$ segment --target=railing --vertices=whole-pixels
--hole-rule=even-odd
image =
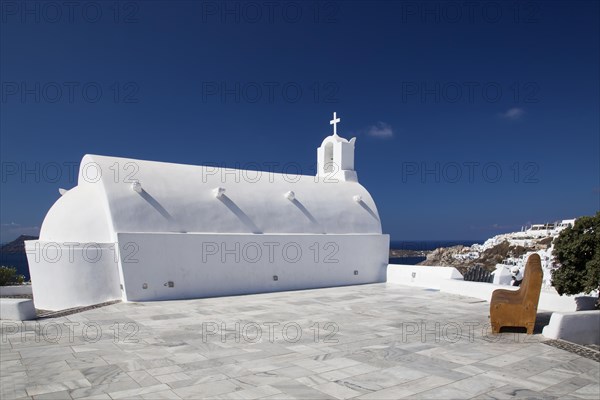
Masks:
[[[469,268],[463,275],[465,281],[484,282],[489,283],[493,283],[493,275],[488,271],[479,265],[476,265]]]

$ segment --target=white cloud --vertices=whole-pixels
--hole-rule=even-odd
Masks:
[[[509,120],[519,120],[524,114],[525,113],[523,109],[515,107],[516,108],[511,108],[509,109],[505,112],[501,114],[502,117]]]
[[[393,137],[393,131],[391,125],[381,121],[379,122],[369,128],[367,132],[369,136],[375,137],[378,138],[389,138]]]

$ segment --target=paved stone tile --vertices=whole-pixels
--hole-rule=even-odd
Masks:
[[[0,398],[5,399],[9,399],[27,397],[27,393],[26,393],[25,389],[17,389],[13,386],[7,383],[2,385],[3,387],[1,391],[0,392]]]
[[[109,393],[109,396],[113,399],[129,399],[134,398],[137,396],[170,390],[168,386],[164,384],[157,385],[149,386],[125,390]]]
[[[92,386],[105,384],[117,382],[123,380],[129,380],[130,378],[128,374],[117,366],[115,365],[102,365],[102,366],[87,368],[81,370],[81,372],[84,376],[91,384]]]
[[[329,382],[314,386],[314,389],[324,393],[333,397],[337,399],[347,399],[359,396],[361,392],[356,391],[345,386],[334,382]]]
[[[580,357],[570,361],[556,365],[554,365],[554,369],[563,370],[567,372],[571,372],[577,374],[581,374],[582,376],[590,378],[596,381],[600,381],[600,364],[592,360],[585,358]]]
[[[62,391],[47,393],[33,396],[34,400],[60,400],[73,399],[70,395],[68,390],[64,390],[66,391]]]
[[[171,390],[166,390],[164,391],[154,392],[140,395],[144,399],[150,400],[169,399],[182,399],[176,393]]]
[[[543,337],[509,333],[491,335],[489,327],[489,305],[469,298],[396,285],[376,284],[348,287],[193,300],[143,303],[119,303],[74,314],[15,325],[0,324],[0,333],[5,339],[0,344],[0,398],[10,398],[186,399],[209,398],[221,399],[290,398],[310,399],[465,398],[498,399],[523,397],[540,398],[599,398],[600,367],[597,361],[542,343]],[[59,337],[45,337],[41,332],[55,332],[44,325],[60,326],[64,334]]]
[[[41,384],[33,384],[27,387],[26,391],[29,396],[37,396],[37,395],[63,391],[73,389],[84,387],[88,387],[92,385],[87,380],[83,379],[78,379],[74,380],[58,382],[54,382]]]
[[[528,358],[528,355],[517,354],[505,354],[497,356],[484,360],[480,361],[481,364],[485,364],[495,366],[504,367],[523,360]]]
[[[271,386],[266,385],[264,386],[258,386],[253,388],[236,391],[227,393],[217,396],[217,398],[222,399],[257,399],[281,394],[281,391]]]
[[[289,366],[291,367],[287,367],[281,368],[276,371],[278,375],[283,376],[289,378],[295,378],[307,376],[311,375],[314,373],[312,371],[301,367],[295,366]]]
[[[4,364],[3,363],[15,360],[19,360],[21,358],[20,353],[16,352],[1,351],[0,356],[0,365]]]
[[[556,399],[557,397],[545,394],[540,397],[540,393],[529,389],[524,389],[518,386],[507,385],[491,391],[482,396],[478,396],[477,398],[490,399],[496,399],[500,400],[509,399],[540,399],[549,400]]]
[[[110,396],[107,394],[100,394],[92,396],[81,398],[79,399],[83,400],[112,400]]]
[[[542,383],[532,381],[525,377],[520,377],[516,376],[508,371],[488,371],[486,373],[474,376],[474,378],[481,378],[490,379],[504,384],[505,385],[513,385],[513,386],[529,390],[537,391],[541,391],[548,387],[549,385]]]
[[[73,367],[64,360],[54,362],[43,365],[44,364],[35,364],[29,365],[26,369],[26,375],[30,377],[41,378],[50,376],[55,375],[61,372],[68,372],[74,369]],[[15,370],[12,370],[11,373],[15,373]]]
[[[561,397],[569,394],[579,389],[595,383],[598,384],[598,381],[594,382],[593,380],[580,377],[576,376],[560,383],[549,387],[543,390],[542,393],[545,395]]]
[[[120,392],[132,389],[139,388],[140,386],[137,382],[132,379],[127,380],[121,380],[117,382],[100,385],[86,387],[70,390],[70,394],[73,399],[77,399],[97,396],[101,397],[105,394],[116,392]]]
[[[61,355],[50,356],[36,357],[32,357],[24,359],[21,359],[21,363],[29,369],[41,368],[51,364],[63,361],[73,360],[76,358],[71,354],[59,354]]]
[[[600,385],[596,382],[591,384],[587,385],[582,388],[578,389],[571,393],[571,395],[579,398],[588,399],[600,399]]]
[[[44,347],[30,348],[25,348],[18,351],[23,359],[35,357],[48,357],[58,355],[67,354],[71,354],[73,351],[70,346],[55,346],[57,347],[49,346],[42,346]]]
[[[478,375],[486,372],[486,370],[471,365],[468,365],[454,369],[454,371],[472,376],[473,375]]]
[[[308,386],[301,383],[296,380],[291,380],[287,381],[283,381],[274,384],[271,386],[281,391],[281,394],[273,396],[275,398],[281,398],[308,399],[333,399],[335,398],[313,388]]]
[[[70,359],[63,361],[72,369],[81,369],[91,367],[95,367],[107,365],[109,364],[97,354],[80,353],[74,355],[75,359]]]
[[[343,374],[347,377],[366,374],[375,371],[380,370],[380,368],[369,364],[361,363],[362,364],[355,365],[337,370],[336,371]]]
[[[141,386],[153,386],[158,384],[162,382],[160,382],[150,374],[146,371],[140,370],[135,371],[131,371],[126,374],[131,378],[138,384]]]
[[[163,375],[157,375],[156,378],[159,382],[164,383],[168,383],[178,381],[185,381],[190,379],[190,376],[184,373],[180,372],[176,372],[176,373],[167,374]]]
[[[217,374],[203,376],[195,378],[184,380],[179,380],[168,382],[168,385],[173,389],[181,388],[198,385],[206,383],[224,380],[230,379],[230,377],[226,375],[217,373]]]
[[[172,361],[167,359],[142,360],[140,359],[133,359],[125,361],[114,363],[118,366],[125,371],[135,371],[151,369],[170,366],[174,365]]]
[[[246,375],[236,378],[237,381],[251,386],[256,386],[271,385],[275,383],[284,381],[289,379],[288,377],[281,375],[274,371],[267,371],[250,375]]]
[[[173,391],[183,399],[194,399],[211,397],[239,390],[243,390],[245,388],[231,380],[223,380],[219,381],[211,382],[175,389]]]
[[[357,391],[363,391],[372,392],[376,391],[420,378],[427,377],[426,373],[409,368],[411,367],[395,366],[397,367],[383,369],[362,375],[358,375],[336,381],[336,383],[340,383]]]
[[[164,367],[152,368],[148,369],[145,371],[154,376],[162,375],[181,372],[183,371],[182,367],[181,367],[177,365],[173,365]]]
[[[561,340],[546,340],[544,344],[566,350],[572,353],[600,362],[600,346],[591,344],[587,345],[581,345]]]
[[[456,399],[471,398],[477,396],[482,395],[495,389],[506,385],[506,383],[492,378],[479,376],[474,376],[429,390],[410,396],[410,398],[429,399]]]
[[[372,392],[368,394],[358,397],[361,399],[377,400],[378,399],[395,399],[402,398],[449,384],[453,381],[446,378],[434,376],[427,376],[422,378],[409,381],[403,384]]]

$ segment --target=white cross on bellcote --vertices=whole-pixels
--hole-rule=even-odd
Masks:
[[[339,118],[337,118],[337,114],[335,111],[333,114],[333,118],[330,122],[330,125],[333,125],[333,133],[336,137],[337,135],[337,123],[340,123],[341,119]]]

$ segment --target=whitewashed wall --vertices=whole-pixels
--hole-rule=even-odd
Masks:
[[[59,310],[102,303],[108,301],[121,299],[118,269],[118,249],[112,244],[104,244],[90,243],[83,245],[76,245],[72,243],[64,243],[33,241],[25,242],[32,284],[35,308],[47,310]]]
[[[140,234],[122,233],[118,234],[125,295],[124,300],[136,301],[193,298],[303,289],[379,282],[385,282],[388,259],[389,235],[246,235],[224,234],[220,235],[188,234]],[[168,281],[173,282],[173,287],[169,287]],[[259,256],[257,249],[263,252]]]

